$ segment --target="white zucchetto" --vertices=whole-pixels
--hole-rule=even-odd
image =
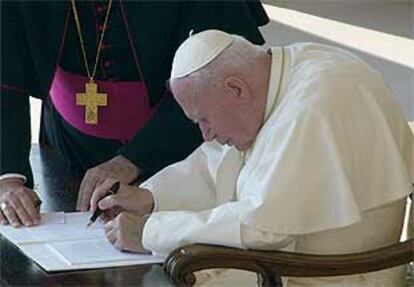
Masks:
[[[233,43],[235,38],[230,34],[217,30],[208,30],[192,35],[182,43],[176,52],[173,61],[171,75],[170,79],[185,77],[202,68],[211,62]]]

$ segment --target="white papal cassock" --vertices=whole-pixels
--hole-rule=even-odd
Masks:
[[[357,252],[381,247],[397,242],[401,233],[406,197],[411,192],[412,172],[412,134],[391,92],[377,73],[355,56],[337,48],[311,43],[299,43],[287,47],[271,49],[272,63],[265,120],[254,144],[245,155],[234,148],[213,142],[205,143],[186,159],[166,168],[141,185],[153,193],[156,203],[156,212],[149,217],[144,229],[143,242],[145,248],[158,253],[167,253],[180,246],[192,243],[206,243],[245,248],[293,250],[299,252],[324,254]],[[298,286],[403,286],[404,270],[403,266],[383,271],[360,275],[310,279],[302,278],[284,278],[287,287]]]

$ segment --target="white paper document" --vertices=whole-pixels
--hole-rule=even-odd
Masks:
[[[119,251],[108,242],[105,235],[103,224],[97,221],[92,227],[86,229],[86,225],[89,220],[91,214],[86,212],[69,213],[58,212],[54,213],[46,213],[41,215],[41,223],[39,226],[14,228],[10,226],[0,226],[0,233],[17,246],[29,257],[37,263],[47,271],[53,271],[85,269],[134,265],[142,264],[159,263],[163,262],[165,257],[150,255],[137,254]]]

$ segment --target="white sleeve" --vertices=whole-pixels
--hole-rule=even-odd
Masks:
[[[212,209],[200,212],[184,211],[156,212],[150,216],[144,228],[143,237],[143,244],[144,248],[159,254],[167,254],[179,247],[189,244],[196,243],[213,244],[232,247],[243,248],[247,248],[268,249],[277,247],[281,248],[293,242],[294,237],[280,234],[272,234],[255,230],[245,226],[242,227],[242,220],[243,216],[255,208],[253,202],[247,199],[239,201],[229,202]]]
[[[293,251],[296,246],[296,240],[297,236],[293,235],[273,233],[252,228],[248,225],[242,224],[241,227],[241,232],[242,244],[244,248],[262,250],[280,250]]]
[[[187,210],[198,211],[212,208],[215,203],[215,185],[208,168],[207,157],[203,148],[204,144],[184,160],[169,166],[165,168],[143,183],[139,186],[152,192],[154,199],[154,211],[183,210]]]

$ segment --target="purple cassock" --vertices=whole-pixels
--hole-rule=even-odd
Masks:
[[[82,93],[85,89],[85,83],[89,82],[88,78],[84,76],[75,74],[65,71],[58,67],[55,74],[51,87],[50,92],[51,99],[56,109],[63,118],[76,129],[88,135],[102,138],[118,140],[122,142],[127,142],[149,121],[155,108],[151,108],[146,87],[144,81],[118,82],[95,80],[98,85],[98,93],[107,93],[107,106],[98,106],[98,123],[94,125],[89,124],[85,122],[85,106],[76,105],[76,93]]]

